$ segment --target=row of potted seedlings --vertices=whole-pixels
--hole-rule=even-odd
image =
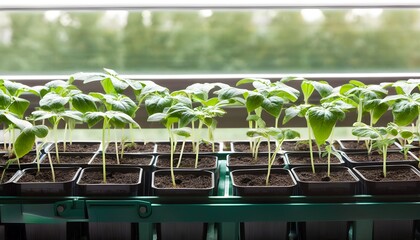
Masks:
[[[342,167],[333,167],[335,162],[342,165],[342,158],[361,159],[382,164],[380,171],[367,166],[363,171],[374,172],[374,181],[387,182],[403,168],[412,178],[405,187],[377,189],[366,183],[362,184],[363,194],[387,194],[402,193],[400,189],[411,189],[413,184],[417,184],[420,177],[413,167],[406,166],[402,167],[386,166],[393,163],[394,157],[403,155],[404,162],[415,166],[417,160],[408,160],[414,156],[407,151],[413,147],[418,133],[418,94],[415,90],[419,85],[418,79],[378,85],[369,85],[353,80],[347,84],[333,88],[326,82],[292,78],[285,78],[275,82],[265,79],[242,79],[237,85],[252,84],[253,89],[249,90],[218,83],[193,84],[185,89],[173,92],[150,81],[135,81],[122,78],[114,71],[105,68],[106,74],[79,73],[73,76],[67,81],[55,80],[43,86],[31,87],[5,80],[1,81],[0,121],[4,124],[6,141],[3,146],[5,151],[5,166],[1,181],[23,182],[25,178],[36,181],[54,182],[42,189],[31,183],[16,192],[25,195],[50,194],[71,195],[76,193],[57,189],[54,184],[65,175],[60,167],[53,166],[70,162],[64,166],[69,167],[82,158],[82,154],[68,158],[61,152],[73,152],[72,132],[78,123],[85,123],[91,128],[101,123],[101,140],[94,158],[101,168],[72,168],[74,178],[81,170],[77,195],[104,196],[150,194],[149,190],[130,186],[142,180],[148,186],[151,159],[146,157],[145,166],[127,168],[119,166],[130,157],[129,149],[139,148],[139,152],[148,153],[143,147],[149,144],[137,144],[133,139],[139,125],[133,119],[138,109],[144,105],[150,122],[160,122],[167,130],[169,137],[165,167],[170,169],[156,171],[151,185],[156,187],[154,195],[192,195],[192,188],[184,183],[198,184],[198,195],[212,195],[217,181],[217,159],[207,165],[201,165],[208,157],[200,156],[200,147],[206,145],[212,153],[218,150],[213,138],[218,118],[222,117],[230,106],[243,106],[247,113],[249,141],[242,144],[242,150],[251,152],[246,161],[251,165],[242,168],[264,168],[255,170],[255,174],[266,180],[261,184],[265,190],[257,190],[262,194],[283,194],[289,190],[278,190],[283,193],[275,193],[274,189],[284,189],[272,182],[275,175],[286,176],[284,170],[277,170],[279,161],[288,166],[293,166],[292,159],[298,159],[309,165],[304,176],[313,181],[324,183],[320,193],[314,193],[311,186],[305,192],[301,186],[299,193],[306,195],[344,194],[351,195],[356,193],[353,188],[344,187],[335,192],[330,189],[337,173],[350,172]],[[362,157],[356,157],[355,151],[348,151],[344,154],[336,150],[340,141],[335,141],[333,131],[337,122],[344,119],[346,112],[356,109],[358,117],[352,132],[357,139],[350,144],[363,149]],[[299,138],[300,134],[294,130],[281,128],[280,119],[283,113],[283,125],[296,117],[303,117],[307,124],[308,140],[291,143],[287,140]],[[36,159],[35,168],[19,173],[8,179],[11,166],[18,166],[27,158],[32,159]],[[76,85],[76,80],[82,80],[87,84],[91,82],[100,82],[104,92],[83,93]],[[39,107],[26,118],[24,114],[30,103],[20,96],[24,93],[40,96]],[[375,122],[390,108],[395,120],[384,127],[374,127]],[[294,153],[280,154],[287,146],[299,151],[307,150],[306,155]],[[129,129],[123,136],[111,136],[111,128],[124,130],[128,125]],[[286,84],[293,80],[301,80],[301,91],[296,90]],[[313,104],[308,101],[315,92],[321,97],[321,102]],[[49,133],[54,141],[48,149],[43,139]],[[263,112],[274,119],[274,126],[267,126]],[[64,124],[64,137],[59,137],[58,127],[60,123]],[[393,148],[400,146],[402,154],[387,153]],[[404,127],[416,121],[414,130],[410,131]],[[129,187],[120,186],[121,178],[129,182]],[[397,94],[386,96],[390,87],[394,88]],[[130,88],[135,100],[124,95]],[[367,123],[362,122],[364,112],[370,117]],[[325,167],[315,168],[317,162],[326,162]],[[301,104],[294,104],[299,98],[303,96]],[[233,154],[228,161],[231,170]],[[290,186],[290,180],[279,184]],[[161,224],[158,229],[166,229],[167,225]],[[41,157],[41,149],[45,149],[45,155]],[[311,229],[310,224],[305,224],[306,230]],[[339,145],[344,152],[348,147]],[[242,185],[250,185],[245,179]],[[185,172],[185,167],[194,169]],[[271,171],[272,166],[276,166],[276,170]],[[397,139],[401,145],[394,144]],[[59,145],[59,138],[64,141]],[[48,167],[42,168],[45,162]],[[165,238],[162,232],[159,237]],[[191,155],[183,154],[190,151]]]

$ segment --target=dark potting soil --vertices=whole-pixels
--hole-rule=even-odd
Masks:
[[[68,143],[66,143],[66,147],[65,151],[64,150],[64,144],[62,143],[58,143],[58,150],[59,152],[94,152],[98,151],[100,144],[98,143],[81,143],[73,142],[72,144]],[[55,146],[54,143],[51,147],[50,152],[55,152]]]
[[[135,165],[149,165],[151,161],[151,156],[125,155],[124,154],[122,159],[120,154],[119,157],[120,164]],[[106,157],[106,164],[114,165],[118,164],[116,155],[112,154],[107,154]],[[98,154],[94,159],[92,163],[90,164],[102,164],[102,154]]]
[[[93,155],[86,155],[82,154],[78,155],[75,154],[71,155],[65,155],[59,154],[59,160],[60,162],[57,161],[55,151],[54,153],[50,153],[51,159],[54,165],[55,164],[86,164],[92,159]],[[44,164],[49,164],[49,162],[48,155],[47,155],[42,162]]]
[[[244,174],[235,174],[234,177],[234,181],[237,185],[244,186],[267,186],[266,181],[267,173],[256,173],[252,174],[246,173],[242,173]],[[294,183],[290,176],[291,175],[282,174],[271,172],[270,174],[270,178],[269,182],[270,186],[290,186],[294,185]]]
[[[304,164],[311,164],[311,162],[310,155],[288,155],[288,159],[290,164],[297,164],[295,165]],[[314,153],[314,163],[317,164],[327,164],[327,156],[323,157],[319,157],[319,155],[318,153]],[[331,156],[330,161],[332,163],[340,163],[340,161],[337,157],[333,156]]]
[[[383,158],[384,157],[380,154],[369,154],[371,155],[365,154],[350,154],[352,155],[348,155],[351,160],[357,162],[382,162]],[[411,155],[407,155],[407,159],[404,159],[404,155],[402,153],[396,152],[392,152],[394,153],[387,153],[387,161],[398,161],[411,160],[415,160]]]
[[[298,171],[296,172],[298,176],[301,181],[318,182],[355,182],[356,180],[350,175],[348,171],[343,169],[344,170],[332,171],[330,172],[330,176],[328,176],[326,171],[325,170],[319,171],[321,170],[315,168],[316,172],[317,173],[313,173],[311,170],[305,171]]]
[[[106,176],[107,184],[134,184],[138,183],[139,179],[139,171],[133,172],[121,172],[107,171]],[[79,183],[82,184],[103,184],[103,178],[102,171],[85,171],[82,178],[80,179]]]
[[[356,140],[343,140],[341,142],[345,149],[344,150],[348,149],[355,150],[367,150],[366,146],[366,142],[363,140],[358,141]],[[390,149],[398,149],[398,147],[394,144],[393,144],[388,147]]]
[[[301,141],[287,141],[283,142],[281,149],[284,151],[310,151],[309,146],[309,142],[305,140]],[[314,151],[318,151],[318,147],[314,141],[312,141],[312,150]],[[325,150],[325,146],[321,146],[322,151],[323,150]]]
[[[47,169],[43,169],[39,172],[35,171],[25,172],[25,174],[17,181],[20,182],[53,182],[52,177],[51,170]],[[71,181],[74,177],[77,171],[77,169],[55,169],[55,177],[56,182],[64,182]]]
[[[216,158],[212,157],[203,156],[199,156],[198,164],[198,168],[212,168],[216,166]],[[180,168],[194,168],[195,166],[195,157],[185,156],[186,155],[182,156]],[[170,166],[170,156],[159,156],[156,163],[157,167],[164,168],[169,168]],[[176,166],[178,162],[179,158],[179,155],[175,155],[174,158],[174,166]]]
[[[175,176],[176,188],[211,188],[212,186],[212,179],[210,175],[206,175],[184,174],[179,174],[175,173]],[[171,177],[170,175],[155,175],[154,182],[155,186],[158,188],[173,188]]]
[[[387,169],[387,176],[385,179],[384,177],[382,168],[379,168],[375,169],[358,169],[359,171],[365,178],[370,180],[379,182],[384,181],[420,181],[420,176],[415,173],[410,169],[409,168],[403,169]]]
[[[125,143],[124,146],[124,153],[131,153],[154,152],[154,150],[155,144],[150,142],[144,143],[133,143],[129,142],[131,143]],[[106,151],[108,153],[116,153],[115,144],[116,143],[110,143],[107,148]],[[122,144],[119,143],[118,146],[118,153],[121,153],[122,149]]]
[[[231,155],[229,159],[229,165],[235,166],[248,165],[267,165],[268,163],[268,156],[257,156],[257,157],[256,161],[255,158],[251,156],[233,156]],[[283,158],[279,155],[277,155],[273,165],[280,165],[284,164],[284,162]]]
[[[24,156],[18,159],[20,164],[25,164],[34,162],[35,158],[36,158],[36,154],[34,153],[29,153]],[[9,160],[14,158],[14,156],[9,156],[9,154],[3,154],[2,156],[1,154],[0,163],[1,165],[5,165],[7,162]],[[18,164],[17,161],[15,161],[11,164]]]
[[[234,142],[233,147],[234,148],[233,151],[236,152],[243,152],[248,153],[252,152],[250,149],[250,143],[248,142]],[[258,149],[258,152],[268,152],[268,146],[267,142],[261,142]],[[273,152],[274,152],[276,148],[276,144],[272,142],[270,144],[270,151]]]
[[[158,143],[157,150],[158,153],[170,153],[170,144],[168,143]],[[213,152],[212,145],[213,144],[207,143],[201,143],[199,147],[199,152],[213,153],[211,152]],[[184,148],[183,152],[186,153],[193,153],[193,146],[191,142],[186,142]],[[178,142],[175,148],[175,152],[181,152],[182,144],[182,142]],[[214,148],[215,152],[219,152],[220,147],[219,143],[214,143]]]

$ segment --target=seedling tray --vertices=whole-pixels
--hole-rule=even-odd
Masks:
[[[138,223],[139,239],[153,239],[155,222],[211,222],[206,239],[238,239],[240,222],[257,221],[286,221],[291,222],[314,221],[353,221],[352,227],[349,232],[349,239],[372,239],[373,220],[397,220],[420,219],[420,195],[377,196],[365,195],[326,197],[321,196],[313,197],[300,196],[278,197],[241,197],[233,195],[225,160],[219,160],[220,172],[220,180],[218,188],[218,196],[202,197],[158,197],[152,196],[120,197],[28,197],[0,196],[0,215],[2,224],[13,223],[40,223],[49,224],[63,222],[131,222]]]

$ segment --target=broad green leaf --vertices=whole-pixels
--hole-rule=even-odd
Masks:
[[[395,101],[400,100],[407,100],[411,99],[407,96],[403,95],[392,95],[388,96],[381,100],[381,103],[388,103],[386,104],[390,105],[394,104]]]
[[[397,94],[408,95],[410,95],[414,89],[419,85],[415,83],[411,83],[406,81],[398,81],[393,84],[393,87],[395,87]]]
[[[62,111],[67,103],[69,102],[69,97],[63,97],[55,93],[51,92],[47,94],[40,100],[39,104],[42,109],[54,111]]]
[[[236,86],[238,86],[249,83],[258,83],[261,85],[255,85],[253,86],[257,89],[260,88],[264,88],[270,85],[271,83],[272,82],[268,79],[256,78],[244,78],[246,79],[242,79],[236,83]]]
[[[279,82],[284,83],[291,81],[301,80],[301,81],[305,80],[305,79],[301,77],[287,76],[288,77],[284,77],[279,80]]]
[[[10,112],[14,113],[15,114],[21,118],[23,118],[24,115],[30,104],[31,103],[27,100],[22,98],[14,97],[13,96],[11,105],[9,107]]]
[[[298,98],[300,94],[300,92],[294,88],[291,87],[286,85],[283,83],[279,82],[275,82],[274,84],[275,85],[266,91],[268,91],[270,96],[276,96],[280,97],[284,99],[287,99],[292,102],[295,102]]]
[[[305,101],[309,99],[315,89],[313,85],[312,86],[311,81],[307,80],[303,80],[305,81],[302,81],[301,86],[302,92],[304,96]]]
[[[97,100],[96,98],[89,95],[83,94],[79,94],[77,95],[76,95],[71,98],[72,106],[77,110],[83,113],[89,112],[93,112],[97,111],[97,107],[95,103]]]
[[[3,116],[13,124],[17,127],[22,130],[26,128],[31,128],[32,126],[33,125],[29,122],[25,120],[20,119],[11,114],[7,113],[3,113]]]
[[[306,114],[307,117],[311,126],[315,139],[318,145],[324,144],[326,140],[330,137],[332,131],[337,121],[337,117],[330,111],[327,109],[320,107],[311,107],[313,108],[309,108]]]
[[[379,103],[373,110],[372,117],[372,123],[375,124],[376,124],[379,119],[388,111],[389,106],[387,104],[383,103]]]
[[[270,96],[272,97],[265,98],[261,105],[262,108],[267,112],[274,117],[279,117],[280,114],[283,106],[284,101],[282,98],[275,96]]]
[[[236,98],[241,97],[246,90],[242,89],[240,89],[232,87],[228,87],[219,90],[214,93],[217,94],[219,99],[222,100],[228,100]]]
[[[122,96],[115,98],[110,96],[106,96],[105,98],[107,103],[111,106],[111,110],[114,111],[119,111],[124,113],[130,116],[134,116],[134,115],[137,110],[137,106],[134,101],[133,102],[130,98],[123,96]]]
[[[30,130],[33,134],[35,134],[36,137],[41,138],[45,138],[48,134],[49,130],[47,129],[49,128],[43,125],[35,125],[37,126],[33,126]]]
[[[84,114],[85,121],[88,125],[89,129],[90,128],[94,126],[106,117],[106,114],[102,112],[88,112]]]
[[[297,138],[300,138],[300,133],[294,130],[290,129],[284,129],[283,132],[284,138],[285,140],[289,140]]]
[[[59,113],[60,117],[62,117],[66,119],[66,120],[71,119],[81,122],[83,122],[83,114],[81,112],[77,111],[66,110],[66,111],[61,112]]]
[[[205,101],[207,100],[209,96],[209,92],[215,87],[215,85],[210,83],[194,83],[186,88],[187,91],[191,91],[193,93],[194,97]]]
[[[170,107],[172,104],[172,98],[169,96],[163,96],[153,95],[146,99],[145,104],[147,112],[150,115],[155,114],[153,113],[163,112],[164,109]]]
[[[325,97],[332,93],[333,89],[327,82],[323,81],[310,81],[310,82],[318,93],[319,93],[321,97]]]
[[[406,101],[402,100],[395,103],[392,109],[392,113],[394,118],[394,122],[400,126],[405,126],[411,123],[417,118],[418,118],[419,112],[419,108],[416,102]]]
[[[140,128],[139,124],[131,117],[129,115],[122,112],[114,111],[106,111],[108,112],[104,112],[111,121],[111,124],[117,125],[119,127],[124,127],[125,124],[130,124],[136,127]]]
[[[152,81],[140,81],[140,82],[143,86],[139,96],[138,95],[139,100],[141,100],[145,97],[153,93],[164,94],[169,94],[169,90],[168,89],[156,84]]]
[[[106,74],[100,73],[90,73],[80,72],[72,75],[72,77],[76,80],[80,80],[84,81],[84,84],[97,81],[101,81],[103,79],[107,77]]]
[[[105,68],[103,68],[106,73],[113,76],[118,76],[118,73],[115,71],[111,69]]]
[[[214,106],[218,104],[219,103],[221,103],[218,98],[214,97],[215,98],[211,98],[206,101],[202,102],[203,105],[208,106]]]
[[[45,84],[45,88],[46,87],[49,89],[53,89],[60,88],[64,89],[68,87],[69,86],[68,82],[61,80],[53,80]]]
[[[366,86],[363,82],[356,80],[350,80],[349,83],[354,85],[358,87],[362,87]]]
[[[15,96],[19,96],[22,93],[28,91],[29,87],[26,85],[16,82],[5,80],[4,81],[4,86],[10,94],[11,95]]]
[[[283,124],[285,124],[292,119],[297,116],[303,117],[306,113],[306,111],[309,107],[311,105],[302,105],[298,106],[294,106],[287,108],[286,107],[285,114],[283,121]]]
[[[258,121],[261,117],[254,114],[250,115],[248,115],[246,119],[246,121],[254,121],[254,122]]]
[[[264,100],[264,96],[261,95],[261,94],[253,92],[249,92],[248,96],[246,98],[246,108],[248,112],[251,112],[260,107],[261,107],[262,104]]]
[[[401,130],[403,131],[399,131],[401,132],[399,133],[401,137],[405,139],[409,139],[413,137],[414,137],[414,136],[413,132],[406,130]]]
[[[172,130],[172,132],[176,135],[181,136],[187,138],[191,136],[191,128],[183,127],[184,128],[180,128]]]
[[[376,139],[380,137],[380,135],[375,131],[371,128],[367,126],[365,127],[357,127],[353,129],[352,130],[352,135],[356,136],[357,137],[367,137],[371,139]]]
[[[16,139],[14,143],[14,149],[16,156],[16,157],[20,158],[22,157],[31,151],[35,142],[36,137],[34,133],[28,129],[29,130],[24,129],[23,130]]]
[[[349,83],[347,84],[343,84],[340,88],[340,94],[345,95],[346,95],[347,92],[356,87],[355,86],[355,85]]]
[[[31,115],[31,119],[35,121],[41,121],[39,120],[49,119],[54,116],[56,115],[50,112],[42,110],[36,110],[38,111],[33,111]]]
[[[5,109],[9,106],[12,100],[11,101],[11,97],[6,94],[2,91],[0,89],[0,108],[4,110]]]
[[[151,115],[150,115],[147,120],[149,122],[158,122],[162,121],[166,119],[168,115],[165,113],[155,113]]]

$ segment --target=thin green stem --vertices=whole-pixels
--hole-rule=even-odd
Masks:
[[[310,152],[310,158],[311,162],[312,172],[315,173],[315,170],[314,159],[312,145],[312,141],[311,126],[308,118],[306,118],[308,133],[309,148]]]
[[[114,132],[115,140],[114,138],[115,144],[115,150],[117,163],[119,166],[120,162],[119,156],[118,145],[118,141],[117,132],[115,128],[114,127]]]
[[[199,152],[200,148],[199,150],[200,146],[199,145],[200,143],[198,142],[196,146],[195,153],[196,153],[195,160],[195,168],[198,168]],[[200,120],[199,125],[198,131],[201,132],[202,128],[202,124],[203,125],[201,121]]]
[[[182,143],[181,149],[178,161],[176,168],[179,168],[181,163],[181,161],[183,154],[186,141],[186,139],[184,139]]]
[[[54,135],[55,152],[56,156],[57,163],[60,163],[59,157],[58,140],[58,129],[59,119],[57,119],[54,123],[53,129]],[[65,141],[63,144],[64,150],[65,148]]]
[[[51,155],[49,151],[48,154],[49,163],[51,171],[53,182],[55,182],[55,173],[52,160],[51,157]]]
[[[107,118],[104,118],[103,122],[102,135],[102,165],[103,179],[103,183],[107,184],[106,175],[106,157],[105,153],[106,147],[106,131],[108,127],[108,122]]]
[[[269,183],[271,168],[271,150],[270,137],[268,137],[268,170],[266,180],[266,184],[268,187]]]
[[[170,171],[172,183],[172,184],[175,189],[176,185],[174,171],[174,153],[175,149],[174,142],[174,138],[173,134],[171,130],[171,128],[169,128],[168,131],[169,131],[170,141]]]
[[[385,179],[387,175],[386,165],[387,155],[387,145],[384,145],[382,150],[383,152],[383,173]]]
[[[68,125],[66,121],[64,128],[63,141],[63,151],[66,152],[66,138]]]

